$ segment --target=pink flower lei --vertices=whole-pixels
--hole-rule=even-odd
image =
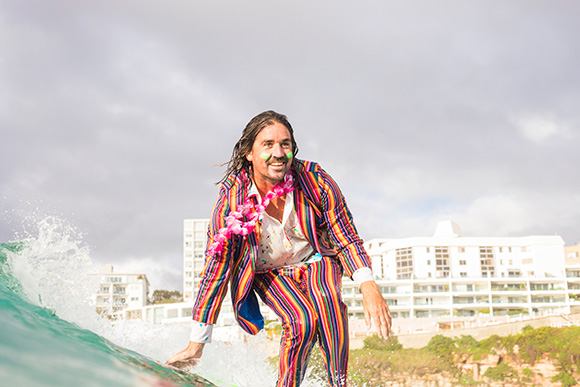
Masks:
[[[294,190],[294,180],[290,169],[284,177],[284,182],[277,185],[267,193],[260,203],[256,205],[248,198],[245,199],[244,204],[240,206],[238,211],[232,211],[225,217],[226,227],[221,228],[215,237],[214,242],[208,249],[207,254],[212,256],[222,252],[226,240],[233,234],[245,236],[251,233],[254,229],[260,217],[269,205],[270,201],[276,197],[280,197]],[[247,221],[241,221],[245,217]]]

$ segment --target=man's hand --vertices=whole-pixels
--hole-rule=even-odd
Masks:
[[[360,284],[360,289],[363,296],[363,308],[367,329],[371,329],[371,322],[374,321],[380,338],[386,339],[390,334],[392,321],[391,314],[388,306],[381,294],[377,284],[373,281],[367,281]]]
[[[175,366],[179,367],[181,365],[178,363],[183,363],[187,362],[188,364],[193,366],[197,364],[202,355],[205,344],[203,343],[198,343],[190,341],[188,347],[175,355],[166,362],[166,364]]]

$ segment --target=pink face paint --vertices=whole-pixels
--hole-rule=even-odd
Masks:
[[[262,159],[267,160],[271,157],[271,154],[266,153],[262,153],[260,156]]]

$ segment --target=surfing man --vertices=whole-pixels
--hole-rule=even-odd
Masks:
[[[219,193],[210,222],[205,266],[202,272],[199,291],[193,310],[192,330],[188,347],[168,360],[168,364],[184,361],[195,361],[201,357],[205,344],[211,342],[211,334],[229,283],[234,311],[239,325],[249,334],[257,334],[264,326],[264,320],[260,312],[257,296],[274,311],[281,320],[283,331],[281,341],[278,382],[279,387],[299,386],[302,381],[313,345],[318,341],[325,361],[330,386],[346,386],[348,355],[348,332],[347,309],[341,294],[341,278],[344,273],[358,283],[362,294],[365,319],[368,327],[373,322],[380,336],[387,338],[391,329],[391,317],[389,309],[374,281],[369,257],[357,232],[344,198],[335,181],[316,163],[297,159],[298,148],[294,138],[292,127],[284,115],[270,110],[256,116],[248,123],[234,149],[224,177],[219,185]]]

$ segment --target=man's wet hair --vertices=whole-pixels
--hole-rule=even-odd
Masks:
[[[252,150],[255,140],[262,129],[275,123],[283,124],[288,130],[291,136],[292,150],[294,157],[298,152],[298,147],[295,140],[292,126],[285,115],[276,112],[272,110],[268,110],[259,114],[250,120],[244,129],[241,137],[234,146],[231,158],[228,162],[220,165],[228,165],[223,178],[218,183],[218,184],[227,179],[230,175],[240,173],[244,170],[251,175],[251,164],[246,157]]]

